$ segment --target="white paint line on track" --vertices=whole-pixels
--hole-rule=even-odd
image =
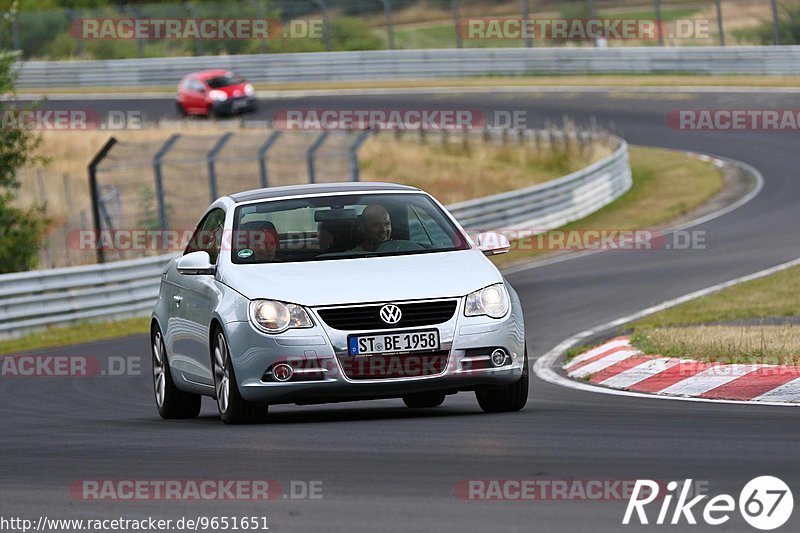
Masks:
[[[572,377],[579,379],[588,376],[629,358],[640,353],[637,349],[631,349],[629,350],[620,350],[610,355],[586,365],[568,374]]]
[[[604,352],[620,347],[630,346],[628,339],[620,339],[609,342],[597,347],[593,348],[590,350],[573,358],[565,367],[567,370],[577,364],[592,358]]]
[[[800,377],[775,388],[753,399],[752,401],[761,403],[768,402],[790,402],[796,405],[797,399],[800,395]]]
[[[573,380],[558,373],[554,368],[564,353],[584,340],[649,315],[722,290],[735,285],[760,278],[800,265],[800,258],[798,258],[763,270],[755,273],[734,279],[672,299],[617,319],[583,331],[564,340],[535,361],[533,371],[536,376],[546,382],[565,387],[588,392],[622,396],[667,400],[709,402],[748,405],[773,405],[796,406],[800,404],[766,398],[755,401],[730,400],[662,395],[641,393],[612,389]],[[790,383],[800,382],[800,378]],[[798,391],[800,391],[800,383],[797,383]]]
[[[652,376],[660,373],[679,363],[673,358],[657,358],[644,362],[637,366],[624,371],[601,382],[601,385],[614,388],[621,388],[626,389]]]
[[[760,367],[760,365],[731,364],[733,365],[721,365],[708,368],[696,374],[657,392],[660,394],[667,394],[693,396],[699,396],[713,389],[730,382],[751,372]]]

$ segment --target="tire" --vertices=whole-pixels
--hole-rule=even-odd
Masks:
[[[410,408],[430,408],[439,406],[445,401],[445,394],[436,392],[427,392],[423,393],[416,393],[407,395],[402,398],[406,406]]]
[[[215,396],[220,417],[225,424],[245,424],[265,421],[268,412],[268,405],[258,404],[246,401],[242,397],[239,390],[226,339],[222,331],[217,329],[214,338],[214,343],[212,353],[214,373]]]
[[[524,408],[527,402],[529,383],[528,361],[527,348],[525,348],[524,357],[523,372],[521,377],[517,382],[503,387],[495,388],[486,388],[477,390],[476,395],[479,405],[483,411],[489,413],[518,411]]]
[[[197,417],[201,408],[201,396],[179,390],[173,381],[161,330],[156,325],[151,334],[151,343],[153,374],[154,394],[159,414],[163,419],[184,419]]]
[[[181,103],[176,101],[175,103],[177,115],[182,118],[187,116],[188,114],[186,110]]]

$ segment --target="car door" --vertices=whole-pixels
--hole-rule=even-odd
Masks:
[[[187,112],[196,114],[199,113],[204,113],[206,109],[206,99],[205,88],[202,82],[194,78],[189,80],[187,87],[188,88],[187,95]]]
[[[213,385],[210,351],[210,324],[213,312],[221,297],[221,292],[217,284],[216,277],[211,275],[175,274],[174,312],[180,327],[173,332],[173,368],[179,370],[187,381],[205,385]],[[212,264],[216,264],[221,250],[225,216],[225,211],[217,207],[207,214],[196,230],[185,252],[204,251],[208,252]]]

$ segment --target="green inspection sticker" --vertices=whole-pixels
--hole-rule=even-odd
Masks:
[[[252,249],[242,249],[237,253],[238,257],[242,259],[246,259],[250,257],[255,253]]]

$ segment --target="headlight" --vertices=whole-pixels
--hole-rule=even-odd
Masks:
[[[250,303],[250,319],[257,328],[265,332],[274,334],[279,333],[292,328],[308,328],[314,326],[308,314],[302,306],[270,300],[255,300]]]
[[[249,84],[245,84],[244,89],[244,93],[248,96],[253,96],[255,91],[252,85],[248,83]]]
[[[227,100],[228,96],[224,91],[216,90],[212,90],[209,92],[209,96],[212,100],[217,101],[223,101]]]
[[[509,297],[506,289],[503,283],[499,283],[484,288],[469,294],[466,299],[465,312],[465,316],[476,316],[487,315],[493,318],[500,318],[506,315],[509,308]]]

